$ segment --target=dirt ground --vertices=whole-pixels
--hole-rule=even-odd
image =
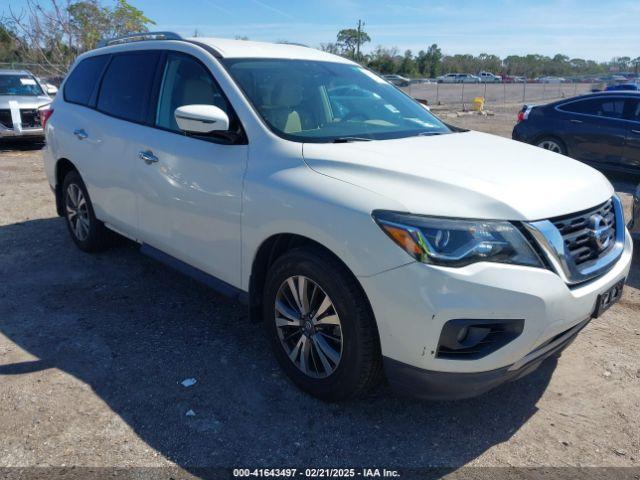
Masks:
[[[636,244],[634,263],[622,301],[600,318],[591,322],[559,359],[550,359],[531,375],[473,400],[432,403],[397,397],[383,385],[366,399],[342,404],[326,404],[306,396],[289,383],[277,367],[259,327],[248,323],[244,308],[140,254],[134,246],[125,242],[97,256],[83,253],[73,246],[63,221],[55,215],[53,197],[44,176],[40,150],[4,144],[0,156],[0,467],[54,466],[135,467],[175,466],[194,473],[196,467],[372,466],[403,467],[440,466],[452,470],[465,466],[640,466],[640,245]],[[513,105],[492,116],[441,114],[450,123],[509,136],[518,109]],[[635,178],[611,177],[628,208]],[[186,389],[179,382],[194,377],[198,383]]]

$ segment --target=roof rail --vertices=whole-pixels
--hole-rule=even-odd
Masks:
[[[173,32],[160,31],[158,32],[139,32],[111,39],[104,39],[97,43],[97,48],[139,41],[152,40],[183,40],[183,37]]]
[[[302,43],[286,41],[287,40],[283,41],[277,41],[276,44],[287,45],[298,46],[300,47],[311,48],[307,45]]]

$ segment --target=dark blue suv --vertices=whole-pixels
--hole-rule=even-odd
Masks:
[[[563,154],[597,167],[635,173],[640,173],[640,92],[623,91],[602,92],[571,98],[540,106],[526,106],[518,113],[518,122],[512,131],[512,138]]]

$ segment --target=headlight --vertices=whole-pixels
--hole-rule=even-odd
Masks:
[[[544,266],[539,257],[519,230],[511,222],[503,221],[464,220],[430,217],[384,211],[373,211],[373,217],[382,230],[397,244],[418,261],[442,266],[459,267],[480,261],[505,263],[540,267]]]

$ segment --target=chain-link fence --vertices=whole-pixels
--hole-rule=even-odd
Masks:
[[[483,97],[487,108],[511,104],[540,103],[570,97],[587,93],[596,88],[602,88],[602,84],[586,83],[579,83],[514,83],[444,84],[433,83],[427,84],[413,84],[402,88],[405,92],[417,99],[426,100],[429,105],[442,105],[462,109],[470,108],[474,98]]]

